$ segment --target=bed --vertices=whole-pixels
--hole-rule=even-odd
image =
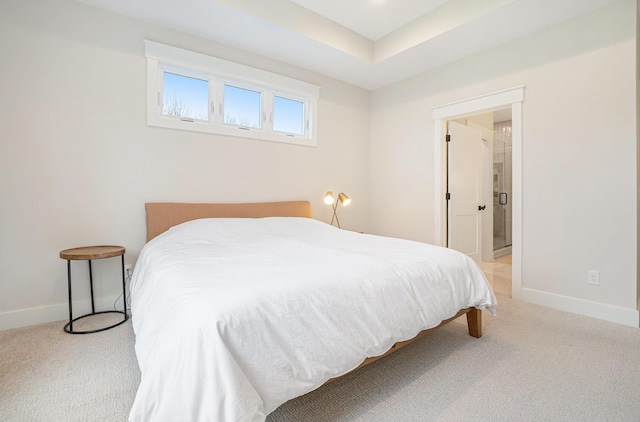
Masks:
[[[136,353],[141,372],[141,382],[129,417],[131,421],[262,421],[282,403],[313,390],[342,375],[398,349],[432,329],[465,314],[470,336],[481,337],[481,309],[495,310],[497,301],[482,272],[470,258],[456,251],[427,244],[342,230],[311,218],[310,204],[305,201],[241,204],[146,203],[148,241],[140,253],[131,283],[132,322],[136,338]]]

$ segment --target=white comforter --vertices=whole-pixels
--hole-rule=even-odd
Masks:
[[[133,326],[136,336],[136,350],[142,378],[130,416],[130,421],[260,421],[285,401],[313,390],[329,379],[343,374],[357,367],[365,358],[382,354],[396,342],[412,338],[420,331],[437,325],[463,308],[472,307],[495,309],[496,300],[482,273],[472,260],[457,251],[410,241],[353,233],[308,218],[265,218],[261,219],[202,219],[176,226],[149,242],[141,252],[131,284]]]

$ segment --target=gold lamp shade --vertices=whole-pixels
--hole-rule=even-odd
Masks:
[[[328,205],[332,205],[333,214],[330,225],[332,225],[335,220],[339,229],[340,227],[340,223],[337,214],[337,208],[338,204],[342,204],[342,206],[347,206],[351,203],[351,199],[343,192],[338,193],[337,201],[336,199],[331,191],[327,191],[325,195],[323,201]]]
[[[335,199],[332,192],[330,191],[329,191],[325,194],[324,199],[325,204],[329,205],[333,205],[335,201]]]
[[[342,204],[344,206],[348,206],[351,202],[351,200],[347,195],[342,192],[338,195],[339,200]]]

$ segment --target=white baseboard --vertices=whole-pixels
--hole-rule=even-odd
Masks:
[[[514,292],[514,298],[527,302],[559,310],[587,316],[607,321],[621,324],[637,328],[640,327],[640,312],[637,310],[630,309],[579,299],[526,288],[521,288],[519,292]]]
[[[523,301],[563,311],[569,312],[638,328],[640,324],[640,311],[618,307],[530,289],[523,288],[518,292],[514,292],[513,297]],[[50,322],[61,321],[61,328],[69,319],[67,302],[59,304],[0,313],[0,330],[18,328]],[[105,298],[95,298],[96,311],[114,309],[114,302],[118,310],[122,310],[122,299],[119,295]],[[74,301],[74,317],[88,313],[90,309],[90,299]]]
[[[61,329],[68,322],[69,316],[69,311],[68,302],[40,307],[23,309],[0,313],[0,330],[19,328],[45,323],[57,321],[61,321]],[[118,310],[123,310],[122,298],[119,296],[112,296],[104,298],[95,298],[95,311],[114,310],[114,302]],[[89,299],[73,301],[73,310],[74,318],[90,312],[91,308],[91,303]]]

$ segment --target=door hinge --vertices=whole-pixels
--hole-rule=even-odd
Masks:
[[[452,199],[451,198],[451,196],[449,192],[448,191],[445,195],[445,199],[448,200]]]
[[[450,142],[451,140],[451,135],[447,134],[446,137],[446,142]]]

